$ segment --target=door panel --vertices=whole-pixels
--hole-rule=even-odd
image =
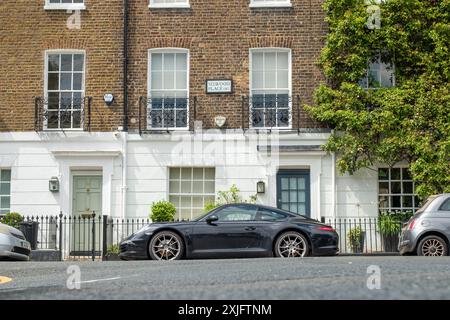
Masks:
[[[310,216],[310,177],[309,170],[280,170],[277,175],[277,207],[289,211],[307,216]]]
[[[70,239],[70,255],[77,256],[92,255],[92,236],[93,220],[92,215],[95,211],[95,221],[96,223],[100,220],[98,219],[102,214],[102,176],[73,176],[73,205],[73,218]],[[101,249],[101,240],[102,238],[101,229],[96,224],[95,245],[94,251],[99,252]]]

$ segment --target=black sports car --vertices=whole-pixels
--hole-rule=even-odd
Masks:
[[[284,257],[283,258],[326,255],[334,255],[338,253],[338,236],[333,228],[310,218],[275,208],[251,204],[229,204],[217,208],[194,221],[186,222],[162,223],[152,223],[139,230],[120,243],[120,257],[125,260],[134,259],[175,260],[183,258],[243,257],[270,256]]]

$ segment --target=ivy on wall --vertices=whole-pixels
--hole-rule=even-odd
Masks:
[[[417,183],[416,191],[422,196],[450,191],[450,96],[449,92],[450,74],[449,66],[450,58],[450,0],[326,0],[324,4],[329,31],[319,62],[327,81],[315,90],[314,105],[304,107],[314,119],[328,124],[334,131],[324,149],[338,153],[338,170],[352,174],[361,168],[373,167],[380,163],[392,166],[401,162],[408,163],[413,178]],[[357,84],[366,74],[369,62],[375,55],[381,55],[381,60],[394,64],[395,87],[366,89]]]

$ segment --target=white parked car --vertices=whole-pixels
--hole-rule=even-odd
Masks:
[[[7,225],[0,223],[0,260],[21,260],[28,261],[31,251],[31,247],[29,242],[25,238],[25,237],[21,231],[17,229]]]

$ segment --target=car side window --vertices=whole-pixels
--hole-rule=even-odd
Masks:
[[[218,217],[218,221],[251,221],[256,219],[257,208],[253,206],[239,205],[234,205],[232,206],[228,206],[217,212],[214,214]]]
[[[266,209],[260,208],[258,211],[257,220],[267,221],[271,221],[282,220],[286,218],[286,215],[282,214],[282,213]]]
[[[445,201],[444,202],[439,208],[439,211],[450,211],[450,198]]]

